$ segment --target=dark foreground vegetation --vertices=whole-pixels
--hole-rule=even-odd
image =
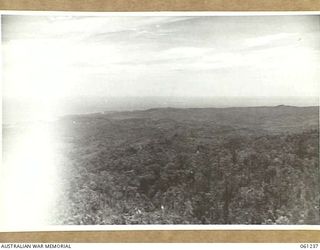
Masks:
[[[64,189],[59,208],[59,215],[56,219],[56,223],[63,224],[320,224],[319,211],[319,134],[318,127],[319,107],[293,107],[280,105],[276,107],[184,109],[153,109],[141,111],[69,116],[57,122],[60,144],[60,154],[64,156],[62,160]]]

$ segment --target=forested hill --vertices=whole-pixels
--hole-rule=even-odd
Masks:
[[[109,112],[84,115],[66,116],[65,119],[77,122],[86,122],[91,124],[103,120],[112,122],[114,120],[123,124],[127,122],[131,124],[135,122],[140,123],[140,126],[147,125],[143,122],[153,122],[167,124],[173,122],[176,124],[183,123],[195,125],[195,123],[200,124],[219,127],[219,126],[228,127],[235,129],[243,129],[262,132],[300,132],[305,129],[318,129],[319,119],[319,107],[300,107],[280,105],[273,107],[250,107],[228,108],[193,108],[187,109],[167,108],[151,109],[140,111],[116,112]]]
[[[319,132],[318,128],[319,116],[319,107],[297,107],[281,105],[274,107],[222,108],[184,109],[169,108],[151,109],[142,111],[101,113],[97,114],[66,116],[57,123],[58,138],[62,143],[60,147],[64,172],[65,187],[61,200],[69,205],[59,209],[60,216],[56,223],[79,224],[200,224],[319,224]]]

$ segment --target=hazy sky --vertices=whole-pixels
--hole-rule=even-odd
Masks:
[[[16,97],[63,97],[83,95],[116,96],[314,96],[318,95],[320,79],[320,16],[312,16],[191,17],[180,16],[126,17],[16,16],[2,16],[3,84],[4,95]]]

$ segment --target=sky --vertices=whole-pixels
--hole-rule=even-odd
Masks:
[[[23,16],[7,15],[2,17],[2,30],[3,96],[8,97],[47,98],[57,98],[83,96],[160,96],[205,97],[224,96],[230,97],[289,96],[317,96],[319,92],[320,74],[320,16],[162,16],[74,16],[65,14],[65,16]]]

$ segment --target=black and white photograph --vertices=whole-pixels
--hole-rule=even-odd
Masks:
[[[320,225],[319,122],[320,58],[320,14],[264,13],[254,14],[130,13],[39,13],[1,14],[2,136],[2,162],[0,170],[0,229],[13,228],[29,228],[45,226],[112,225],[267,225],[274,227],[280,225]]]

